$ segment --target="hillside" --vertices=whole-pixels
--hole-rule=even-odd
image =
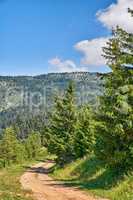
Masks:
[[[9,76],[0,76],[0,103],[1,101],[0,108],[0,128],[4,128],[17,118],[16,117],[18,114],[22,116],[26,115],[30,115],[39,114],[41,110],[41,112],[45,112],[52,108],[54,96],[62,93],[67,86],[70,80],[72,80],[75,82],[76,90],[76,100],[78,104],[90,103],[92,105],[96,105],[97,97],[102,94],[102,89],[103,91],[102,85],[103,81],[102,79],[103,75],[98,73],[80,72],[76,72],[74,73],[54,73],[36,76],[17,76],[13,77]]]

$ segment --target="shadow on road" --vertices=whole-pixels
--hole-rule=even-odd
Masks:
[[[26,170],[27,168],[28,172],[42,174],[47,174],[51,173],[54,169],[56,164],[55,165],[55,161],[51,160],[46,160],[45,162],[48,164],[53,164],[52,167],[47,167],[49,168],[45,167],[47,168],[43,167],[36,167],[24,166],[25,168]]]

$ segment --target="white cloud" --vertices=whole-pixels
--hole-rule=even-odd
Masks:
[[[107,41],[108,41],[108,37],[98,38],[90,40],[86,40],[79,42],[75,45],[75,49],[81,52],[84,56],[81,60],[81,64],[84,65],[93,65],[98,66],[107,64],[106,63],[106,62],[104,58],[101,54],[102,54],[102,47],[104,47],[105,46]]]
[[[118,25],[125,30],[129,32],[133,32],[133,19],[129,13],[128,12],[128,8],[129,8],[133,9],[133,0],[118,0],[116,4],[115,3],[110,5],[107,9],[98,11],[96,15],[99,21],[106,27],[110,30]],[[81,60],[81,64],[87,66],[87,64],[89,69],[92,66],[99,66],[107,64],[103,56],[102,55],[102,47],[104,47],[109,38],[110,37],[100,37],[102,38],[98,38],[90,40],[84,40],[79,42],[75,45],[75,49],[81,52],[84,56]]]
[[[57,57],[49,61],[51,68],[52,71],[65,72],[65,71],[69,72],[74,71],[84,71],[88,69],[90,71],[97,71],[101,71],[106,64],[106,62],[103,56],[102,55],[102,47],[106,46],[106,42],[108,41],[109,37],[100,37],[102,38],[97,38],[90,40],[85,40],[81,41],[74,45],[75,49],[80,52],[81,52],[83,56],[81,59],[80,66],[84,66],[82,67],[77,67],[75,63],[71,60],[67,60],[63,61],[61,60]],[[98,11],[96,14],[97,18],[104,26],[110,30],[118,25],[125,30],[133,33],[133,19],[129,13],[128,12],[128,8],[129,8],[133,9],[133,0],[117,0],[117,3],[112,4],[107,8],[103,10]]]
[[[84,71],[88,70],[84,67],[77,67],[77,65],[71,60],[64,60],[64,61],[57,57],[53,58],[47,62],[50,64],[49,68],[49,72],[69,72],[80,71]]]
[[[127,12],[128,8],[129,8],[133,9],[133,0],[118,0],[116,4],[111,4],[107,9],[99,11],[97,13],[98,20],[106,27],[109,29],[115,28],[118,25],[122,28],[128,32],[129,32],[133,33],[133,19],[129,13]]]

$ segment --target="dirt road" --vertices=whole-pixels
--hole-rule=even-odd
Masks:
[[[64,186],[63,184],[53,180],[52,178],[48,176],[48,172],[49,170],[53,165],[53,163],[49,161],[48,161],[44,163],[40,163],[28,169],[22,176],[20,181],[24,190],[28,190],[32,191],[34,199],[37,200],[104,200],[102,199],[97,199],[91,196],[89,196],[85,193],[75,188],[72,188]]]

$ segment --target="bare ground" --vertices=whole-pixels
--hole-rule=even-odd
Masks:
[[[23,189],[26,190],[31,191],[33,194],[33,198],[36,200],[104,200],[106,199],[96,198],[94,197],[90,195],[90,196],[86,193],[76,188],[67,187],[61,183],[54,180],[50,177],[48,175],[49,170],[53,165],[54,164],[50,161],[46,161],[48,162],[42,162],[28,169],[22,176],[20,180]]]

